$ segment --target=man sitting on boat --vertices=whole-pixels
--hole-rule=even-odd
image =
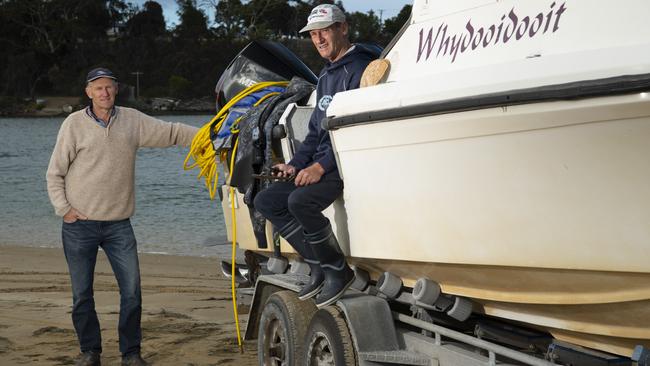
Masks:
[[[311,272],[310,280],[299,293],[298,297],[303,300],[316,296],[315,301],[318,308],[328,305],[339,299],[354,280],[354,273],[347,264],[328,220],[321,212],[342,194],[343,182],[339,174],[328,132],[321,128],[321,120],[325,117],[328,105],[337,92],[358,88],[363,71],[370,61],[378,57],[378,52],[360,44],[351,44],[348,38],[348,25],[344,14],[336,5],[324,4],[314,8],[308,18],[308,23],[300,32],[309,32],[312,41],[318,52],[328,62],[320,73],[317,88],[317,103],[309,122],[309,132],[291,161],[273,166],[276,176],[292,179],[275,183],[257,195],[254,202],[255,208],[265,216],[310,266]]]

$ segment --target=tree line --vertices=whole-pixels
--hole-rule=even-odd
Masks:
[[[4,101],[18,99],[32,99],[40,95],[74,96],[80,94],[87,70],[99,66],[108,67],[119,76],[121,82],[135,85],[135,72],[142,72],[140,95],[145,97],[164,96],[179,98],[193,98],[211,95],[217,78],[235,55],[251,40],[264,39],[280,41],[292,50],[316,72],[324,65],[314,50],[307,36],[298,33],[312,8],[320,3],[334,3],[346,10],[340,1],[304,0],[198,0],[177,0],[179,23],[172,28],[167,28],[161,5],[155,1],[147,1],[141,7],[122,0],[0,0],[0,89],[0,96]],[[367,42],[385,46],[407,20],[410,14],[410,5],[406,5],[398,15],[382,22],[374,12],[363,13],[357,12],[347,13],[352,42]],[[210,12],[214,21],[208,21]]]

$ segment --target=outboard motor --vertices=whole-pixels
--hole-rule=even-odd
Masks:
[[[250,86],[263,82],[269,82],[288,81],[297,76],[312,84],[316,84],[318,79],[314,73],[291,51],[280,43],[269,41],[253,41],[246,46],[230,63],[221,76],[215,88],[217,110],[221,110],[231,99]],[[249,95],[230,108],[224,122],[218,132],[211,128],[210,137],[217,155],[222,150],[227,150],[230,154],[233,147],[233,136],[231,132],[231,126],[259,101],[269,93],[285,91],[283,87],[270,87],[258,91]],[[230,183],[233,187],[250,184],[251,166],[256,163],[251,155],[238,159],[236,173]]]
[[[295,75],[313,84],[317,84],[318,78],[293,52],[280,43],[268,41],[253,41],[246,46],[231,62],[221,76],[216,86],[215,91],[217,96],[216,107],[218,111],[233,97],[246,88],[257,83],[265,81],[276,81],[291,80]]]

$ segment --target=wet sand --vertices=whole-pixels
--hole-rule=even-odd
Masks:
[[[255,341],[245,342],[243,355],[239,353],[233,317],[229,281],[220,272],[218,258],[185,257],[147,254],[140,254],[143,300],[143,314],[142,319],[143,335],[142,354],[145,359],[155,365],[256,365]],[[32,248],[0,245],[0,365],[73,365],[79,350],[71,319],[71,294],[68,273],[62,249]],[[117,332],[119,309],[119,294],[116,282],[103,252],[99,253],[95,275],[95,301],[102,329],[103,345],[102,366],[120,365]],[[247,315],[240,315],[243,336]]]

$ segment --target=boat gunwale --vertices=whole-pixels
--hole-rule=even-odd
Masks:
[[[327,130],[336,130],[342,128],[418,117],[476,110],[499,107],[554,101],[561,101],[583,99],[597,97],[622,95],[650,90],[650,73],[642,74],[628,75],[536,87],[484,94],[398,107],[375,111],[369,111],[340,116],[326,117],[322,122],[322,127]]]

